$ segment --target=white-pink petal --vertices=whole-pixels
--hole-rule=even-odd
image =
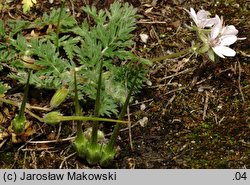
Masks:
[[[211,31],[210,36],[212,40],[216,38],[220,33],[222,28],[222,24],[223,24],[221,19],[220,19],[218,15],[216,15],[215,20],[214,19],[215,23]]]
[[[208,15],[211,14],[207,11],[203,10],[199,10],[197,13],[197,16],[198,20],[207,19]]]
[[[197,25],[198,22],[197,17],[195,10],[192,8],[190,8],[190,12],[189,12],[191,17]]]
[[[230,56],[228,57],[232,56],[235,56],[236,54],[236,52],[232,49],[228,47],[224,46],[216,46],[212,48],[215,53],[222,58],[226,58],[223,56]]]
[[[222,29],[221,34],[224,35],[237,35],[238,34],[238,30],[234,27],[236,26],[230,25],[228,26],[226,26]]]
[[[210,27],[214,25],[215,23],[213,18],[209,18],[207,17],[211,14],[209,12],[204,10],[200,10],[196,13],[194,9],[192,8],[190,8],[190,11],[187,11],[197,26],[197,27],[201,28]]]
[[[211,48],[213,49],[213,50],[219,57],[224,58],[225,58],[222,54],[221,46],[216,46]]]
[[[207,19],[204,27],[210,27],[214,25],[215,23],[216,25],[216,19],[214,18],[210,18],[208,19]]]
[[[237,36],[233,35],[224,35],[220,37],[220,42],[221,40],[220,45],[224,46],[228,46],[236,42],[237,40]]]

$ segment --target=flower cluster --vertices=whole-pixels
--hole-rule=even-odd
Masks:
[[[207,52],[210,59],[214,61],[214,53],[218,55],[219,57],[224,58],[226,57],[224,56],[232,57],[230,56],[235,56],[236,52],[232,49],[229,46],[236,42],[238,40],[242,40],[246,38],[238,38],[236,35],[238,34],[238,30],[233,25],[229,25],[225,26],[223,22],[223,18],[222,17],[220,18],[217,14],[215,17],[211,18],[209,17],[210,13],[208,11],[202,10],[201,10],[196,13],[194,9],[192,8],[188,12],[193,20],[195,22],[199,37],[200,37],[203,43],[200,50],[199,49],[200,53],[204,53]]]

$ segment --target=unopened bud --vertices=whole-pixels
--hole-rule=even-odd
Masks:
[[[210,46],[206,43],[204,43],[203,46],[200,47],[198,51],[198,53],[202,54],[207,52],[210,48]]]
[[[92,132],[92,128],[91,127],[87,129],[84,133],[85,138],[90,141],[91,139]],[[99,130],[98,129],[97,136],[97,140],[100,141],[104,140],[104,136],[105,137],[103,132]]]
[[[43,120],[44,123],[49,124],[56,124],[60,123],[62,116],[62,114],[60,112],[54,111],[52,112],[51,112],[45,115],[42,120]]]
[[[68,94],[69,90],[67,88],[63,87],[63,88],[57,90],[53,96],[50,102],[50,106],[52,110],[53,109],[59,106],[66,98]]]

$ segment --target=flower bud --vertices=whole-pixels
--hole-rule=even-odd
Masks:
[[[54,111],[52,112],[51,112],[45,115],[42,119],[44,123],[49,124],[56,124],[60,123],[62,116],[62,114],[60,112]]]
[[[206,43],[205,43],[199,48],[198,53],[202,54],[207,52],[210,48],[210,46]]]
[[[84,136],[89,142],[91,140],[92,130],[91,126],[90,128],[89,128],[84,132]],[[102,141],[106,138],[104,138],[104,133],[102,131],[98,130],[97,135],[97,139],[98,141]]]
[[[59,106],[66,98],[68,94],[69,90],[67,88],[63,87],[63,88],[57,90],[53,96],[50,102],[50,106],[52,110],[53,109]]]

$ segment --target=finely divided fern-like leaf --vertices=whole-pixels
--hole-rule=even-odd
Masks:
[[[103,25],[106,21],[107,16],[104,10],[100,10],[98,13],[96,7],[92,6],[93,7],[87,6],[82,8],[84,9],[83,10],[93,18],[96,24],[101,25]]]
[[[29,45],[24,37],[20,34],[18,34],[16,40],[12,39],[10,41],[12,45],[13,46],[14,46],[16,50],[20,52],[21,54],[25,52],[29,49]]]
[[[7,63],[8,64],[16,57],[16,53],[15,51],[10,49],[11,50],[5,51],[7,50],[0,50],[0,62]],[[1,63],[0,64],[1,66]]]
[[[8,23],[8,25],[10,29],[9,37],[11,37],[11,38],[17,34],[17,33],[22,31],[23,29],[28,28],[28,27],[31,23],[29,21],[21,20],[9,20]]]
[[[4,82],[0,82],[0,97],[3,97],[5,93],[6,93],[9,88],[9,86],[8,85],[3,83]]]
[[[117,111],[118,106],[111,96],[110,96],[106,93],[108,92],[102,91],[100,102],[100,107],[99,112],[101,116],[104,116],[105,115],[110,117],[112,114],[117,115],[118,115],[118,109]]]
[[[80,37],[71,37],[69,38],[68,38],[63,41],[61,40],[63,39],[62,37],[59,41],[60,45],[58,46],[62,46],[67,56],[70,60],[71,61],[73,61],[73,59],[75,55],[75,51],[80,40]]]
[[[81,28],[80,26],[76,26],[71,29],[72,30],[69,30],[77,35],[81,36],[83,39],[87,33],[88,33],[90,28],[89,27],[88,23],[86,19],[84,19],[81,25]]]
[[[57,25],[60,11],[60,9],[54,9],[50,12],[49,16],[47,13],[44,13],[43,17],[40,19],[38,19],[35,21],[35,25],[38,26],[42,27],[47,25],[51,25],[55,26]],[[61,15],[60,24],[61,28],[61,32],[66,32],[68,29],[72,28],[77,25],[77,22],[74,17],[70,15],[70,12],[67,12],[65,8],[62,11]]]
[[[110,11],[106,10],[97,11],[95,7],[85,7],[84,11],[91,16],[95,23],[90,26],[86,18],[79,27],[76,20],[64,8],[61,15],[60,27],[59,50],[56,49],[55,44],[58,40],[55,32],[58,20],[60,9],[55,9],[49,14],[44,14],[42,18],[38,19],[33,23],[26,21],[9,21],[9,29],[10,31],[8,44],[1,44],[0,48],[11,51],[11,55],[7,56],[5,52],[0,51],[0,61],[11,64],[18,72],[10,74],[9,76],[18,80],[22,83],[25,83],[27,76],[24,65],[22,66],[22,56],[32,57],[36,66],[37,64],[41,69],[34,71],[29,82],[39,88],[54,89],[60,88],[63,84],[67,84],[72,91],[73,87],[73,77],[72,68],[77,67],[81,70],[77,74],[80,97],[95,99],[99,72],[100,61],[103,61],[103,77],[101,91],[101,102],[100,114],[110,116],[117,113],[118,105],[123,104],[128,90],[131,86],[131,82],[135,74],[140,74],[136,85],[136,89],[141,89],[144,79],[144,72],[142,69],[135,67],[140,59],[130,51],[134,43],[132,39],[133,35],[130,33],[135,29],[136,21],[136,10],[126,2],[123,6],[117,2],[110,6]],[[22,30],[26,28],[46,27],[52,24],[52,30],[49,34],[35,38],[26,39],[23,35]],[[0,39],[4,32],[4,26],[0,21]]]
[[[56,53],[56,49],[55,45],[48,41],[45,43],[41,42],[43,41],[33,40],[31,43],[31,53],[36,56],[38,57],[37,64],[41,66],[44,66],[45,68],[39,71],[46,73],[44,74],[53,74],[53,75],[57,76],[59,75],[70,67],[70,64],[65,60],[59,57],[59,53]]]
[[[0,39],[5,36],[5,30],[4,23],[1,19],[0,21]]]

